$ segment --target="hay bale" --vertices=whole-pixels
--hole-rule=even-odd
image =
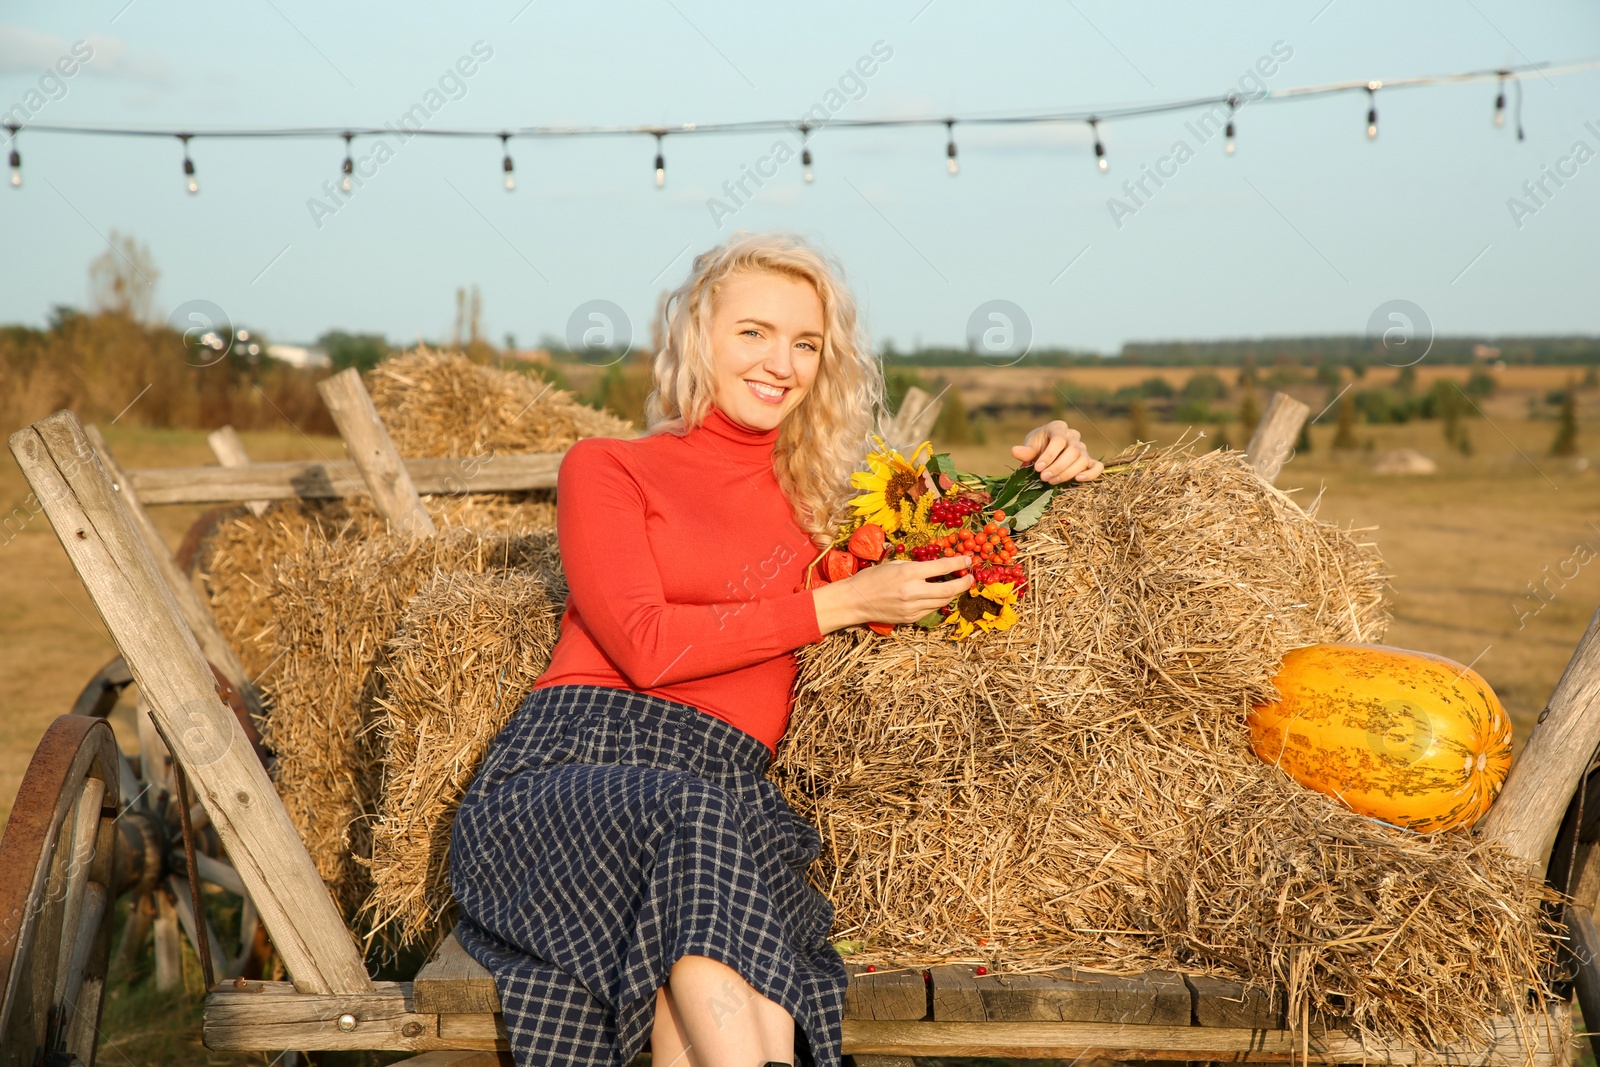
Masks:
[[[477,365],[461,355],[421,347],[383,363],[367,375],[368,388],[400,454],[417,457],[478,457],[500,452],[561,452],[583,437],[633,435],[632,425],[606,412],[581,405],[566,391],[549,388],[539,378]],[[327,537],[363,538],[385,525],[367,497],[339,501],[276,501],[262,517],[246,516],[224,524],[202,547],[197,562],[216,617],[253,678],[269,667],[277,647],[270,639],[272,563],[293,546],[300,546],[311,529]],[[429,496],[422,501],[438,525],[514,535],[554,529],[554,493],[548,490]]]
[[[407,607],[381,668],[378,727],[383,745],[383,779],[370,865],[373,888],[363,907],[363,927],[393,946],[428,945],[453,923],[454,902],[448,883],[448,847],[455,812],[491,741],[511,717],[549,662],[566,593],[556,560],[547,560],[545,569],[468,575],[441,573],[420,590]]]
[[[610,413],[579,404],[569,392],[552,387],[536,375],[499,370],[474,363],[459,353],[442,352],[422,346],[379,364],[365,376],[370,394],[400,455],[420,457],[466,457],[502,453],[561,452],[581,437],[634,437],[632,424]]]
[[[1314,519],[1229,451],[1190,456],[1171,449],[1127,471],[1060,491],[1043,520],[1019,540],[1032,583],[1017,626],[962,644],[906,628],[888,639],[850,630],[802,650],[794,714],[773,773],[792,805],[818,825],[826,846],[817,881],[836,906],[835,936],[867,942],[855,959],[882,965],[969,961],[1019,971],[1070,965],[1119,972],[1157,968],[1211,974],[1289,993],[1291,1010],[1351,1016],[1360,1030],[1433,1042],[1486,1034],[1486,1020],[1540,984],[1550,945],[1540,936],[1542,887],[1500,853],[1463,834],[1413,835],[1358,816],[1255,759],[1247,746],[1246,708],[1272,696],[1271,677],[1287,649],[1321,641],[1378,641],[1386,625],[1382,563],[1374,547]]]
[[[398,629],[408,601],[437,574],[479,574],[527,568],[551,570],[558,557],[553,531],[511,537],[457,527],[423,540],[373,530],[364,537],[327,536],[316,530],[275,560],[271,593],[272,639],[262,651],[275,654],[276,664],[263,685],[269,706],[262,725],[264,739],[276,755],[274,776],[279,792],[322,877],[352,924],[370,889],[370,878],[360,860],[371,856],[372,822],[376,819],[384,745],[375,728],[380,712],[386,645]]]

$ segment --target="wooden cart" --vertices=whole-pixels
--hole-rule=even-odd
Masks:
[[[136,896],[123,944],[139,946],[157,928],[157,970],[174,967],[179,927],[194,943],[207,978],[203,1042],[217,1050],[414,1050],[416,1067],[510,1063],[494,983],[450,936],[410,982],[374,982],[269,778],[251,716],[256,693],[181,565],[156,534],[144,506],[168,503],[238,503],[370,493],[395,529],[424,537],[434,530],[418,494],[553,488],[560,455],[495,456],[492,461],[400,459],[355,372],[344,372],[320,386],[352,456],[348,462],[249,464],[233,436],[213,435],[222,466],[124,473],[95,434],[61,411],[11,436],[9,444],[121,653],[48,729],[25,776],[0,851],[0,1066],[93,1064],[117,896]],[[1507,1019],[1499,1022],[1492,1045],[1441,1049],[1363,1042],[1334,1020],[1302,1019],[1297,1037],[1280,1002],[1213,978],[1160,971],[1122,978],[1068,970],[1049,975],[979,975],[969,966],[852,973],[843,1032],[845,1052],[861,1064],[908,1064],[911,1056],[1506,1064],[1567,1064],[1572,1026],[1566,1001],[1554,1001],[1531,1049]],[[1600,739],[1598,612],[1482,828],[1579,901],[1565,910],[1576,958],[1577,993],[1590,1019],[1600,1019],[1592,908],[1600,889],[1600,777],[1591,759]],[[1278,394],[1247,450],[1269,481],[1283,464],[1308,410]],[[123,756],[104,717],[128,683],[137,682],[141,701],[141,760]],[[241,937],[220,945],[194,889],[202,882],[222,887],[242,901]],[[920,439],[937,407],[918,394],[884,430],[890,440]],[[261,980],[267,952],[276,952],[290,980]],[[170,751],[168,770],[147,754]]]

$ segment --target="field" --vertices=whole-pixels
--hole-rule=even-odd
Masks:
[[[1529,418],[1530,404],[1567,381],[1566,368],[1509,368],[1501,373],[1498,390],[1482,405],[1485,418],[1464,419],[1474,447],[1470,458],[1447,446],[1438,421],[1356,426],[1357,450],[1331,453],[1334,413],[1330,410],[1311,429],[1312,449],[1295,456],[1277,482],[1329,521],[1371,530],[1393,573],[1395,621],[1385,643],[1442,654],[1474,666],[1500,694],[1511,714],[1518,742],[1524,739],[1600,599],[1600,569],[1585,565],[1600,552],[1600,420],[1580,408],[1579,456],[1556,459],[1547,454],[1556,426],[1548,417]],[[28,489],[15,464],[0,462],[0,503],[12,517],[0,537],[0,816],[4,817],[39,736],[52,717],[68,709],[81,686],[116,651],[44,517],[28,518]],[[107,1029],[122,1055],[105,1050],[106,1062],[263,1062],[210,1055],[198,1048],[194,997],[154,1000],[141,986],[108,1006]],[[973,408],[990,396],[1046,390],[1063,377],[1113,390],[1158,374],[1180,387],[1193,370],[1098,369],[1061,371],[941,369]],[[111,425],[105,435],[125,467],[188,465],[212,461],[200,431],[125,429]],[[244,433],[245,446],[257,460],[340,457],[340,442],[287,431]],[[968,468],[996,472],[1011,464],[1008,449],[1033,423],[986,425],[985,443],[952,447],[957,462]],[[1371,472],[1375,457],[1396,447],[1418,449],[1438,461],[1437,474],[1384,477]],[[1068,421],[1081,424],[1091,451],[1106,455],[1129,443],[1127,418],[1080,418],[1069,410]],[[169,543],[175,545],[200,508],[156,508],[153,515]],[[1436,373],[1465,378],[1466,368],[1418,368],[1423,389]],[[1186,427],[1158,422],[1150,427],[1158,441],[1174,440]],[[155,1024],[163,1014],[174,1018],[173,1028]],[[1365,384],[1383,381],[1379,371],[1371,371]]]

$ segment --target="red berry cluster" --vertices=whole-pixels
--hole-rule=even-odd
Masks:
[[[964,496],[943,497],[931,505],[928,518],[933,524],[951,527],[958,527],[964,524],[966,517],[980,511],[982,505],[970,497]]]
[[[979,587],[994,582],[1012,582],[1017,599],[1021,600],[1027,586],[1027,580],[1022,564],[996,565],[980,564],[974,568],[973,572]]]

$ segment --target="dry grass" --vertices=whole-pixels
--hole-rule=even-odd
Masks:
[[[421,346],[400,357],[385,361],[367,376],[368,389],[398,451],[406,457],[472,457],[502,452],[517,453],[562,451],[576,440],[587,437],[632,437],[632,425],[612,414],[579,404],[568,392],[552,387],[535,375],[499,370],[476,364],[455,353],[444,353]]]
[[[1153,968],[1212,973],[1288,992],[1291,1015],[1349,1016],[1360,1030],[1436,1042],[1482,1033],[1486,1021],[1540,982],[1552,947],[1541,931],[1541,885],[1467,835],[1415,836],[1355,815],[1250,755],[1244,710],[1271,696],[1270,679],[1286,649],[1320,641],[1378,641],[1385,627],[1382,561],[1359,537],[1319,523],[1225,452],[1186,459],[1171,451],[1131,471],[1062,492],[1047,517],[1020,540],[1032,583],[1021,622],[1003,635],[965,645],[911,632],[887,640],[847,631],[803,650],[795,713],[775,771],[793,806],[817,822],[827,845],[818,880],[837,908],[836,936],[866,941],[860,960],[886,966],[964,960],[1012,970],[1069,965],[1125,972]]]
[[[566,592],[553,545],[530,570],[481,574],[440,574],[413,597],[387,650],[378,700],[383,760],[382,793],[374,832],[371,865],[373,889],[364,906],[364,928],[389,943],[426,946],[453,922],[454,908],[448,882],[449,839],[454,813],[491,741],[513,714],[549,661]]]

